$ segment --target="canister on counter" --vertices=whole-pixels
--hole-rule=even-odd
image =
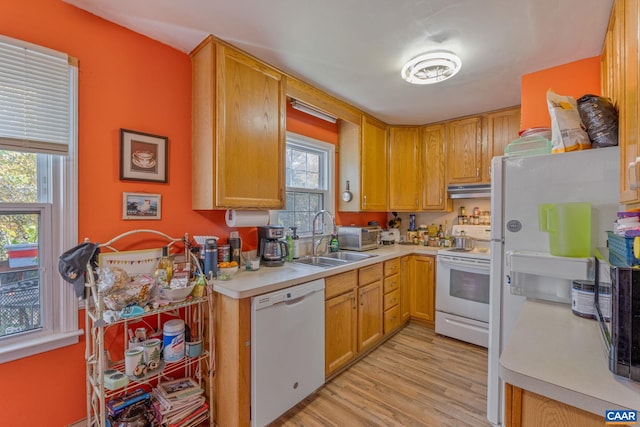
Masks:
[[[572,312],[577,315],[585,318],[596,319],[596,313],[594,305],[595,282],[591,281],[574,280],[572,284]],[[609,320],[611,315],[611,288],[606,286],[600,286],[599,291],[599,305],[605,320]]]
[[[426,245],[426,241],[428,240],[428,227],[425,225],[420,225],[418,228],[418,237],[419,243],[422,243]]]
[[[219,263],[226,262],[230,262],[231,258],[231,248],[230,244],[224,244],[218,246],[218,261]]]

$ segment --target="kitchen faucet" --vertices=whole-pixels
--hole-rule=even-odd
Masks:
[[[319,210],[315,215],[312,222],[312,252],[313,256],[317,256],[318,248],[321,243],[324,236],[321,235],[319,239],[316,242],[316,220],[321,216],[325,214],[328,215],[332,222],[333,229],[333,233],[337,232],[336,231],[336,225],[334,216],[330,212],[326,210]],[[328,244],[327,246],[327,250],[325,250],[325,253],[328,252]]]

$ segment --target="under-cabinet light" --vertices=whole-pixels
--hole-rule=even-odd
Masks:
[[[329,114],[317,109],[316,108],[301,102],[297,100],[292,100],[291,103],[292,108],[316,117],[331,123],[336,123],[337,118]]]

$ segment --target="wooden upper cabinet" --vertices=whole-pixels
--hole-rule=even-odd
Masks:
[[[446,190],[445,169],[445,155],[446,129],[444,124],[424,126],[421,152],[422,156],[422,171],[423,173],[422,186],[421,209],[427,211],[443,211],[447,208],[448,199]]]
[[[421,191],[420,174],[420,146],[422,130],[418,127],[391,127],[389,139],[389,211],[417,211],[420,206],[419,200]]]
[[[363,114],[360,123],[356,124],[346,121],[341,121],[339,129],[340,147],[339,166],[340,183],[338,187],[343,191],[346,186],[346,181],[348,181],[353,196],[349,202],[339,198],[338,211],[360,212],[364,211],[383,212],[387,211],[388,171],[388,136],[387,125]]]
[[[486,122],[485,132],[486,142],[482,164],[482,182],[491,182],[491,160],[497,156],[503,156],[505,147],[512,141],[518,138],[520,129],[521,120],[520,107],[516,107],[496,112],[487,114],[485,124]]]
[[[640,183],[640,152],[638,148],[640,128],[638,120],[639,109],[638,82],[640,76],[638,68],[638,49],[639,11],[638,0],[617,0],[614,4],[605,41],[607,60],[609,71],[601,77],[608,85],[603,85],[607,95],[613,100],[618,109],[619,115],[620,181],[619,199],[621,203],[629,205],[638,205],[640,201],[640,194],[638,190]]]
[[[388,171],[387,165],[388,157],[387,126],[363,115],[362,122],[361,163],[361,205],[362,211],[368,211],[383,212],[387,210]]]
[[[482,158],[481,159],[482,143],[482,117],[469,117],[463,119],[451,121],[447,123],[447,146],[448,156],[447,179],[448,183],[473,183],[481,181]]]
[[[192,209],[260,208],[265,209],[278,209],[284,207],[285,101],[285,78],[282,73],[242,52],[210,37],[191,54],[192,66],[193,139],[192,144]]]

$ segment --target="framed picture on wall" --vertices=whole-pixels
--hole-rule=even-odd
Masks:
[[[120,180],[149,181],[166,183],[168,181],[167,176],[167,162],[168,138],[161,136],[138,132],[121,128],[120,133],[121,150],[120,151]]]
[[[131,193],[123,192],[123,219],[135,220],[139,219],[150,220],[157,220],[161,219],[161,194]]]

